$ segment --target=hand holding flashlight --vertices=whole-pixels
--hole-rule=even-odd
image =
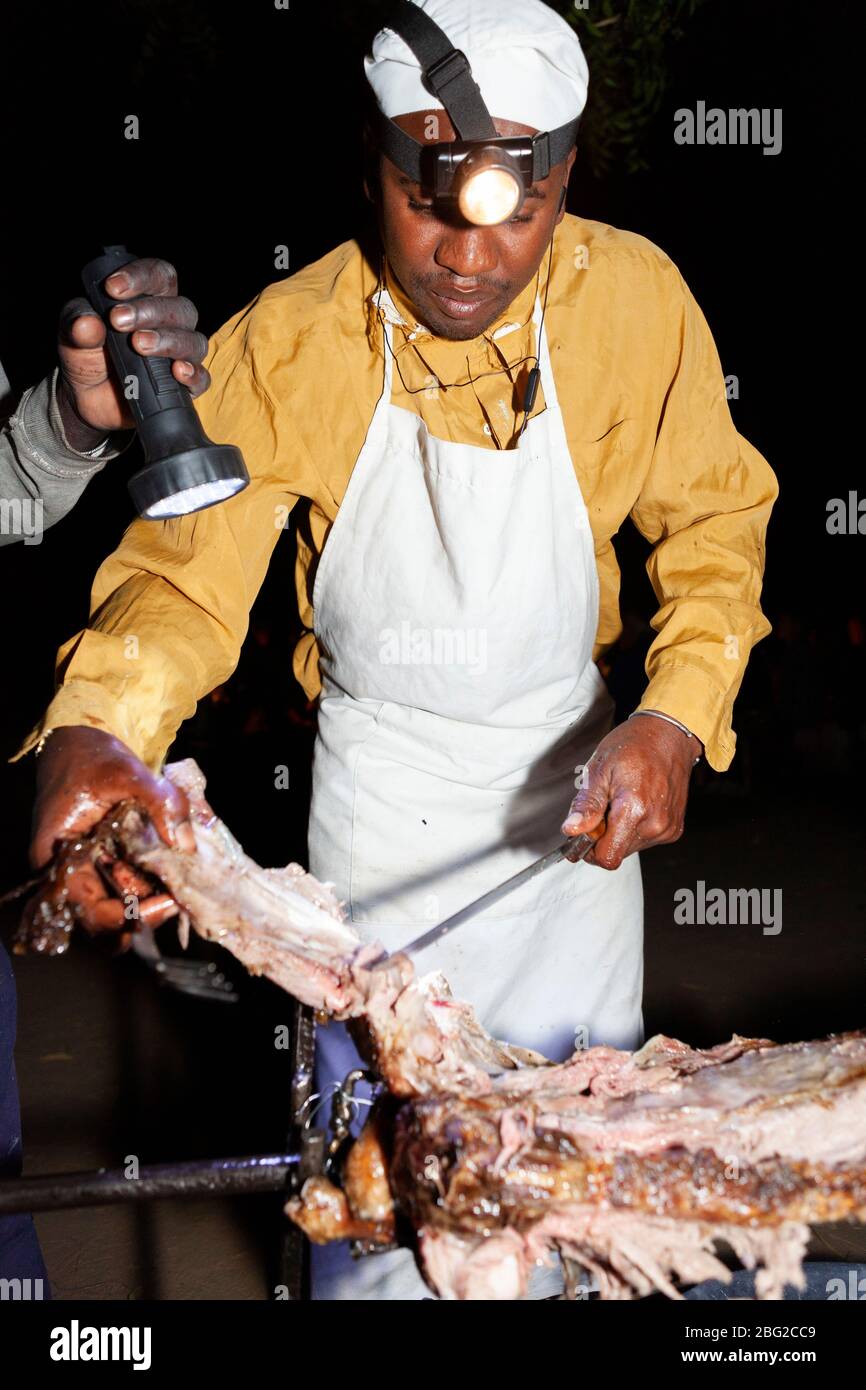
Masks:
[[[172,373],[195,397],[203,393],[211,383],[208,372],[201,364],[207,352],[208,339],[196,329],[198,315],[194,303],[178,294],[177,275],[170,263],[157,258],[143,258],[131,261],[105,282],[106,293],[118,303],[109,313],[113,329],[128,335],[131,345],[141,356],[172,358]],[[111,363],[106,344],[106,327],[83,296],[69,301],[61,311],[58,347],[61,369],[60,409],[67,438],[72,447],[82,451],[96,446],[109,432],[133,428],[135,423]]]
[[[191,391],[175,373],[177,361],[166,352],[168,333],[154,334],[157,344],[150,354],[137,351],[127,334],[114,326],[113,317],[128,318],[124,310],[135,310],[139,301],[129,301],[118,308],[107,285],[110,280],[117,289],[116,275],[122,276],[137,259],[122,244],[112,244],[82,269],[82,282],[87,300],[106,328],[106,350],[116,380],[121,384],[144,456],[144,466],[130,476],[127,486],[139,515],[155,521],[184,516],[230,499],[251,482],[239,449],[234,444],[210,441],[193,406]]]

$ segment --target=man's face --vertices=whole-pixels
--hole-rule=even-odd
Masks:
[[[548,177],[533,184],[516,216],[497,226],[478,226],[465,222],[458,214],[435,209],[420,187],[383,154],[380,158],[380,228],[389,265],[415,308],[419,319],[438,336],[456,340],[473,339],[498,318],[536,275],[556,223],[565,215],[558,211],[561,190],[567,181],[575,154],[573,149],[565,162],[553,167]],[[430,143],[431,116],[438,122],[438,140],[451,140],[456,136],[445,111],[419,111],[394,118],[395,123],[420,143]],[[503,136],[534,135],[535,128],[495,118],[496,131]]]

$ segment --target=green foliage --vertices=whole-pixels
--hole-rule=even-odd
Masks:
[[[156,73],[161,91],[189,88],[192,84],[200,88],[220,58],[221,40],[205,5],[199,0],[123,0],[114,13],[114,27],[127,26],[135,38],[130,57],[135,56],[130,64],[132,84],[151,85]]]
[[[706,0],[589,0],[589,9],[577,8],[572,0],[546,0],[577,32],[588,61],[590,73],[589,103],[580,130],[580,147],[594,174],[601,176],[616,162],[629,174],[648,167],[643,152],[643,141],[649,124],[662,105],[668,84],[671,46],[683,37],[684,25]]]

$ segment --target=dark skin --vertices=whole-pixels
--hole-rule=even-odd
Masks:
[[[211,376],[201,364],[207,352],[208,338],[196,330],[197,310],[190,300],[179,295],[176,271],[166,260],[142,257],[106,279],[105,289],[119,304],[109,312],[113,329],[129,334],[131,344],[141,355],[173,358],[172,374],[189,389],[194,398],[206,390]],[[74,449],[82,452],[96,447],[110,432],[132,428],[134,423],[125,398],[113,372],[105,347],[106,329],[84,297],[70,300],[61,311],[57,345],[61,369],[59,405],[67,438]]]
[[[166,779],[153,773],[118,739],[103,730],[81,726],[57,727],[50,735],[38,760],[37,791],[30,855],[33,866],[41,869],[51,860],[57,841],[74,839],[92,829],[118,802],[132,798],[144,807],[165,842],[189,853],[196,850],[186,797]],[[100,873],[91,865],[84,865],[67,880],[68,895],[91,930],[129,929],[123,902],[110,892]],[[130,879],[130,890],[138,893],[139,922],[154,927],[176,914],[177,908],[168,894],[153,894],[143,880],[133,886]]]
[[[365,186],[377,206],[382,242],[391,268],[422,321],[437,335],[454,340],[474,339],[502,314],[539,271],[556,224],[565,216],[559,204],[574,162],[574,153],[537,183],[513,219],[494,227],[477,227],[432,206],[429,197],[386,157],[379,157],[378,187]],[[584,784],[574,799],[561,830],[569,837],[596,828],[606,815],[608,825],[587,858],[602,868],[615,870],[630,853],[677,840],[682,834],[691,768],[703,746],[663,720],[643,716],[618,726],[601,742],[588,765]],[[37,868],[49,861],[55,842],[87,832],[118,801],[134,796],[144,804],[166,842],[187,850],[195,848],[185,797],[166,780],[150,772],[126,746],[106,731],[76,726],[55,731],[40,756],[31,859]],[[122,399],[114,386],[100,345],[98,320],[90,320],[91,343],[84,342],[87,323],[77,328],[76,351],[92,349],[92,359],[71,356],[75,411],[84,422],[103,431],[126,426]],[[122,903],[111,900],[98,875],[91,871],[74,890],[88,923],[94,928],[124,926]],[[162,321],[160,350],[183,346],[188,361],[200,362],[187,313],[174,306],[171,326]],[[439,119],[437,139],[454,138],[447,116],[439,110],[397,117],[397,123],[418,140],[424,140],[431,114]],[[155,925],[176,910],[168,897],[154,897],[141,901],[141,919]],[[534,134],[532,127],[496,120],[501,135]],[[195,384],[204,390],[208,381],[196,373]]]

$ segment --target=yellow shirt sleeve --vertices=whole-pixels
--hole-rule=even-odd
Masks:
[[[213,384],[195,405],[210,438],[240,446],[253,481],[238,497],[195,515],[166,522],[135,521],[95,576],[89,627],[60,648],[55,698],[17,756],[58,725],[86,724],[113,732],[154,768],[160,764],[178,728],[200,698],[232,674],[247,630],[248,615],[289,512],[298,498],[310,499],[309,528],[298,528],[297,597],[305,632],[295,652],[295,670],[310,699],[320,688],[309,579],[341,502],[383,384],[377,321],[368,304],[377,276],[355,242],[345,242],[297,275],[268,287],[213,338],[207,360]],[[702,739],[711,766],[726,769],[735,750],[730,714],[752,646],[770,629],[759,607],[766,527],[778,485],[766,461],[733,427],[717,350],[703,315],[673,263],[642,237],[568,217],[559,232],[564,250],[551,275],[550,329],[568,437],[595,534],[601,584],[600,643],[609,646],[619,632],[618,569],[610,541],[628,514],[654,547],[648,567],[659,605],[647,666],[649,685],[640,704],[676,717]],[[464,442],[484,443],[481,410],[455,396],[448,419],[426,418],[424,393],[405,397],[428,425]],[[606,425],[628,415],[633,450],[598,440]],[[492,375],[486,409],[495,411],[502,384]],[[589,247],[591,270],[575,267],[574,252]],[[611,305],[628,305],[628,313],[611,314]]]
[[[92,588],[90,625],[60,648],[57,661],[58,690],[44,716],[15,757],[20,757],[56,726],[79,724],[102,728],[118,737],[152,768],[159,768],[181,722],[194,712],[199,699],[227,678],[235,668],[248,625],[248,615],[291,507],[304,490],[304,462],[284,407],[276,407],[258,378],[254,353],[246,343],[245,310],[212,340],[206,363],[212,375],[212,387],[196,404],[206,432],[216,442],[238,442],[252,480],[246,489],[231,500],[192,515],[162,522],[137,519],[126,531],[118,548],[100,566]]]
[[[703,741],[708,762],[719,772],[728,768],[737,742],[731,726],[732,709],[752,647],[771,630],[760,606],[767,523],[778,489],[776,478],[763,456],[737,433],[730,415],[721,365],[706,319],[677,271],[679,289],[672,302],[664,354],[670,381],[650,468],[631,514],[641,533],[655,545],[646,567],[660,606],[651,624],[658,634],[647,656],[648,685],[638,708],[657,709],[676,718]]]

